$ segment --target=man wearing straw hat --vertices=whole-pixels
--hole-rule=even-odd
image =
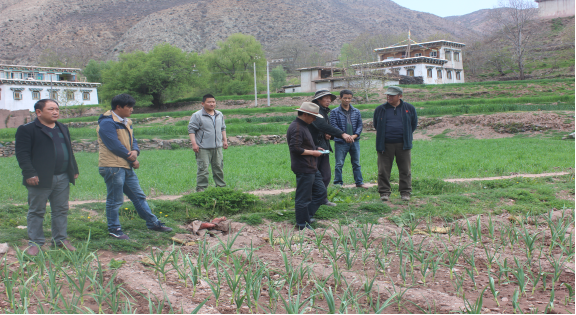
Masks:
[[[331,93],[327,90],[320,90],[315,93],[312,103],[318,104],[320,110],[318,114],[322,115],[314,122],[308,126],[308,127],[316,145],[322,147],[331,152],[330,138],[336,137],[341,138],[348,143],[353,143],[354,139],[352,136],[329,124],[329,116],[330,110],[328,107],[332,101],[336,100],[336,96]],[[318,157],[318,169],[322,175],[322,180],[326,188],[330,184],[331,178],[331,168],[328,154]],[[326,198],[324,205],[331,206],[335,206],[337,205]]]
[[[297,110],[299,115],[290,125],[287,132],[287,140],[290,152],[291,162],[291,168],[296,176],[296,189],[295,202],[296,222],[299,230],[307,229],[311,229],[310,223],[314,222],[313,216],[321,205],[324,204],[327,194],[326,188],[322,180],[322,175],[318,169],[318,158],[323,155],[324,148],[316,146],[313,138],[308,128],[308,126],[318,118],[323,118],[319,113],[320,109],[318,105],[308,102],[304,102]]]
[[[377,107],[374,112],[373,125],[376,130],[376,148],[378,155],[378,190],[382,201],[389,201],[391,192],[390,179],[392,166],[395,158],[399,173],[399,189],[402,201],[409,201],[411,196],[412,189],[411,184],[411,154],[413,134],[417,127],[418,119],[416,111],[414,106],[402,100],[403,89],[397,86],[390,86],[385,93],[387,96],[387,102]]]

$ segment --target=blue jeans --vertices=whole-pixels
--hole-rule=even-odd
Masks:
[[[121,227],[119,219],[119,210],[124,202],[124,193],[131,200],[139,216],[146,221],[146,227],[153,228],[161,223],[154,214],[152,214],[146,200],[146,196],[140,187],[138,178],[133,169],[128,169],[117,167],[99,167],[99,173],[104,179],[107,187],[106,214],[108,225],[108,231],[113,232]]]
[[[310,174],[306,173],[295,173],[296,177],[295,211],[297,225],[301,227],[305,227],[321,205],[324,204],[327,196],[326,188],[322,180],[322,174],[318,171],[315,173]]]
[[[352,144],[346,143],[335,142],[335,162],[336,160],[335,171],[334,184],[343,185],[342,174],[342,168],[344,164],[345,160],[347,154],[350,153],[351,160],[354,178],[356,185],[363,185],[363,179],[359,160],[360,158],[360,150],[359,141],[354,141]]]

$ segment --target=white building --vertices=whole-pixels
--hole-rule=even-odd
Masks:
[[[535,0],[538,4],[538,13],[541,18],[553,18],[575,16],[575,0]]]
[[[33,112],[34,105],[38,100],[49,98],[57,100],[61,106],[84,105],[89,105],[98,104],[97,88],[101,83],[79,82],[79,74],[82,69],[72,68],[62,68],[8,65],[0,64],[0,109],[6,109],[12,111],[25,109]]]
[[[465,81],[463,66],[462,49],[466,44],[442,40],[406,45],[392,46],[385,48],[374,49],[378,56],[379,61],[368,63],[351,65],[355,69],[357,75],[361,75],[365,71],[378,71],[384,74],[395,74],[415,77],[419,76],[423,78],[424,84],[464,83]]]
[[[300,68],[295,70],[300,72],[300,85],[291,85],[283,86],[285,93],[311,92],[315,92],[319,90],[350,89],[350,88],[354,89],[363,86],[368,86],[380,89],[388,85],[399,85],[399,80],[390,80],[370,79],[368,83],[361,75],[357,75],[347,76],[344,69],[328,66],[318,66],[316,67]]]

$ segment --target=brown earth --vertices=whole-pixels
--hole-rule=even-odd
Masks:
[[[319,295],[319,288],[331,288],[336,297],[336,306],[345,301],[350,302],[344,310],[350,313],[371,312],[370,299],[380,298],[381,303],[395,292],[403,292],[402,298],[383,310],[384,313],[449,313],[465,309],[464,294],[468,303],[473,303],[483,294],[482,314],[513,313],[513,295],[521,283],[515,268],[516,258],[526,275],[526,293],[518,295],[520,313],[542,312],[553,301],[553,313],[573,313],[575,309],[574,300],[566,300],[570,291],[563,283],[574,287],[574,256],[569,256],[559,266],[558,282],[552,283],[554,271],[552,264],[563,252],[557,245],[548,253],[552,235],[543,217],[529,218],[528,223],[520,224],[507,214],[489,216],[483,215],[458,220],[451,223],[422,221],[413,226],[399,226],[383,218],[375,226],[359,225],[339,226],[337,221],[321,221],[326,227],[298,235],[288,223],[270,223],[254,227],[233,222],[230,236],[209,237],[204,238],[191,234],[180,234],[175,236],[188,241],[195,241],[197,245],[174,247],[195,261],[210,254],[202,249],[204,244],[218,259],[208,258],[208,271],[199,264],[202,277],[195,289],[180,278],[175,270],[168,270],[164,275],[157,273],[149,263],[142,263],[150,253],[128,254],[98,251],[100,262],[106,266],[111,259],[127,261],[117,270],[117,282],[135,299],[133,307],[139,313],[148,312],[148,303],[143,297],[152,295],[166,298],[175,309],[190,312],[201,302],[209,298],[200,313],[281,313],[285,311],[279,299],[279,309],[269,309],[272,283],[285,299],[291,298],[286,280],[290,270],[300,271],[302,282],[297,286],[305,299],[315,295],[313,307],[304,308],[305,313],[327,313],[327,301]],[[267,278],[262,281],[262,290],[258,296],[259,308],[251,309],[244,305],[238,310],[231,299],[233,293],[221,273],[232,273],[234,256],[243,264],[242,273],[264,265]],[[536,236],[536,248],[543,247],[528,258],[525,243],[519,239],[510,244],[509,230]],[[218,262],[220,275],[223,282],[219,302],[215,302],[208,280],[213,285],[219,281],[214,262]],[[574,220],[573,210],[551,212],[552,221]],[[495,277],[495,289],[499,292],[497,304],[488,286],[488,276]],[[543,273],[546,280],[546,289],[542,290],[543,280],[534,285],[531,274]],[[478,219],[482,237],[475,242],[471,235]],[[330,258],[334,239],[340,246],[334,263]],[[15,251],[11,248],[6,256],[7,263],[16,263]],[[449,257],[459,251],[461,255],[451,270]],[[440,226],[448,227],[449,234],[433,233],[433,228]],[[85,307],[94,310],[98,306],[87,296]],[[172,247],[150,249],[157,253],[171,253]],[[573,247],[574,227],[565,232],[573,238],[568,245]],[[223,254],[224,247],[228,247],[236,253],[230,255]],[[438,262],[437,268],[420,261]],[[105,279],[110,279],[113,271],[109,270],[105,272]],[[365,288],[372,280],[374,285],[370,291]],[[32,302],[31,313],[38,311]],[[334,275],[339,275],[342,281],[338,282]],[[400,215],[404,209],[400,209],[394,215]],[[556,292],[551,298],[551,287]],[[407,259],[413,251],[413,260]],[[510,269],[501,266],[507,262]],[[346,292],[351,293],[347,298],[343,297]],[[368,235],[363,238],[362,229]],[[65,290],[64,295],[69,296],[70,292]]]

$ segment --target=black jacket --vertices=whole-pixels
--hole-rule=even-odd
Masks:
[[[55,149],[52,139],[47,133],[43,131],[41,122],[36,118],[34,121],[18,127],[15,138],[16,142],[15,148],[17,160],[22,171],[23,179],[23,185],[27,186],[26,179],[36,176],[39,178],[39,185],[30,187],[45,188],[51,188],[55,165]],[[67,173],[71,183],[75,184],[74,175],[79,173],[78,168],[73,152],[68,128],[60,122],[56,122],[63,134],[67,143],[68,151],[70,158]]]
[[[402,100],[398,108],[402,116],[403,136],[403,150],[408,150],[412,149],[413,132],[416,130],[418,123],[418,117],[414,106]],[[386,114],[385,103],[377,107],[374,112],[373,125],[376,130],[376,148],[377,152],[385,152],[385,144],[386,118]]]
[[[337,128],[330,125],[329,121],[329,117],[330,109],[320,106],[319,113],[325,118],[317,118],[312,124],[308,125],[311,134],[314,140],[314,144],[318,147],[328,150],[332,151],[332,149],[329,141],[325,139],[325,134],[328,134],[332,136],[341,138],[344,132]]]
[[[290,152],[291,160],[291,168],[294,173],[305,173],[312,174],[317,172],[317,158],[310,155],[301,155],[306,150],[317,150],[308,128],[308,124],[297,117],[288,127],[287,136],[287,140]]]

